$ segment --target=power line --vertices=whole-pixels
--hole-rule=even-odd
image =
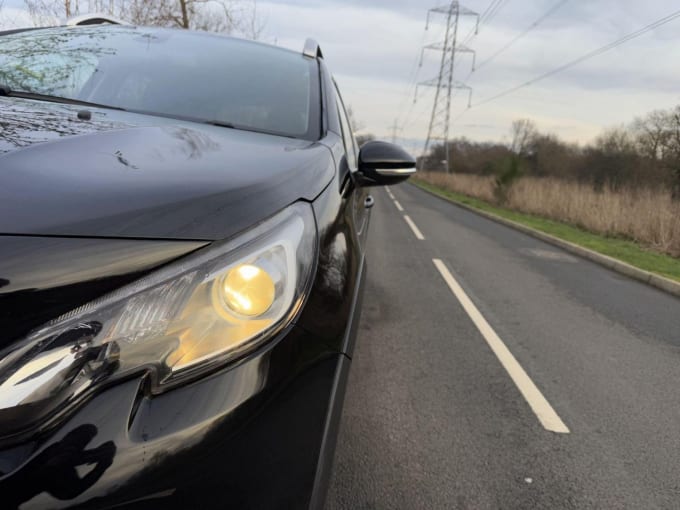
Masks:
[[[413,69],[411,73],[413,77],[407,89],[407,95],[405,95],[399,108],[399,113],[398,118],[401,119],[405,103],[407,99],[413,96],[414,98],[408,110],[407,114],[403,117],[403,121],[401,124],[402,131],[408,123],[413,113],[417,97],[416,95],[418,90],[417,83],[418,76],[421,68],[418,64],[421,58],[420,53],[421,49],[425,44],[427,29],[423,33],[422,41],[415,58]],[[439,38],[441,34],[437,34],[437,38]]]
[[[480,23],[487,18],[491,10],[495,9],[502,0],[492,0],[485,10],[484,10],[480,16]]]
[[[559,67],[538,76],[528,81],[497,94],[481,101],[473,105],[472,108],[478,107],[513,93],[520,89],[534,84],[577,65],[589,59],[611,50],[629,41],[670,22],[680,17],[680,11],[676,11],[671,14],[606,45],[585,54]]]
[[[403,130],[403,128],[399,127],[398,124],[398,119],[395,118],[393,125],[389,126],[388,129],[390,129],[391,133],[391,140],[394,145],[396,142],[397,137],[397,133]]]
[[[492,0],[487,7],[479,17],[479,19],[477,23],[463,39],[462,44],[467,44],[478,34],[482,21],[482,19],[486,17],[490,10],[495,7],[495,5],[504,0]]]
[[[470,108],[466,108],[465,110],[461,111],[461,113],[456,116],[452,121],[453,125],[454,124],[468,112]]]
[[[480,30],[483,23],[487,23],[494,14],[499,11],[508,0],[492,0],[482,15],[481,14],[477,23],[463,39],[462,45],[468,45],[478,34]],[[473,71],[475,70],[475,66],[473,64]],[[481,20],[485,17],[484,21]]]
[[[401,103],[398,110],[399,112],[398,118],[401,117],[406,102],[411,95],[411,91],[416,85],[420,68],[418,65],[419,61],[420,51],[420,47],[419,50],[415,57],[411,71],[409,74],[409,84],[405,90],[404,98]],[[421,46],[425,43],[426,32],[423,31]]]
[[[486,24],[490,22],[508,1],[509,0],[500,0],[500,1],[495,7],[487,16],[481,23]]]
[[[553,14],[570,0],[560,0],[528,27],[489,57],[479,64],[476,68],[478,70],[495,59],[501,54],[506,51],[518,41],[525,36]]]
[[[411,121],[411,124],[413,124],[417,121],[421,119],[428,111],[430,106],[426,104],[425,107],[420,110]]]

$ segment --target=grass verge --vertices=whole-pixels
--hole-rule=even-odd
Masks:
[[[619,238],[608,237],[592,233],[571,225],[499,207],[482,200],[441,188],[420,180],[413,178],[409,181],[423,189],[456,203],[461,203],[473,208],[488,212],[583,247],[625,262],[640,269],[661,275],[676,281],[680,282],[680,260],[670,256],[651,251],[632,241]]]

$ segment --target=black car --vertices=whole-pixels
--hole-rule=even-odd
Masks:
[[[369,186],[400,182],[415,171],[415,161],[398,146],[373,141],[358,149],[339,93],[317,45],[309,40],[302,52],[200,32],[103,24],[91,24],[0,33],[0,508],[14,508],[294,508],[323,506],[361,303],[365,246],[372,199]]]

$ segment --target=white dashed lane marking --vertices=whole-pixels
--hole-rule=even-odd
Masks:
[[[408,215],[404,215],[404,219],[409,226],[413,232],[416,238],[420,240],[424,240],[425,238],[420,230],[411,219]]]
[[[451,290],[484,338],[521,393],[544,428],[549,431],[566,434],[570,431],[510,351],[483,316],[450,272],[444,263],[439,259],[433,259],[433,263]]]

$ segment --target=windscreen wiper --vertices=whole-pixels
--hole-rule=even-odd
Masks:
[[[299,139],[298,137],[270,130],[256,128],[248,126],[233,124],[229,122],[217,120],[202,120],[191,117],[180,117],[193,122],[199,122],[205,124],[227,128],[239,130],[272,135],[295,139]]]
[[[127,111],[123,108],[104,104],[90,102],[82,100],[27,91],[14,90],[7,86],[0,83],[0,96],[13,97],[43,101],[55,102],[58,103],[85,106],[96,108],[102,108],[123,111]]]
[[[207,121],[197,121],[200,122],[210,125],[228,128],[235,129],[237,129],[235,125],[228,122],[221,121],[217,120],[209,120]]]

